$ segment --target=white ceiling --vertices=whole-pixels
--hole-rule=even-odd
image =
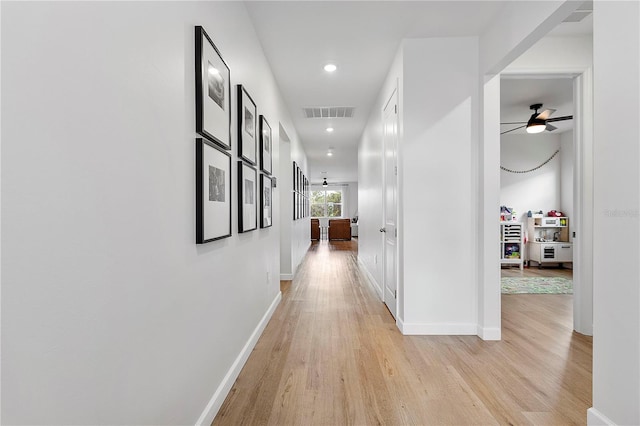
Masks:
[[[550,118],[573,115],[573,84],[571,78],[508,78],[502,77],[501,82],[501,122],[526,122],[533,112],[528,106],[538,103],[542,103],[543,107],[539,112],[548,109],[557,109]],[[558,127],[552,132],[556,135],[573,129],[573,120],[548,123]],[[501,125],[501,132],[518,127],[518,125]],[[525,128],[511,132],[509,134],[526,134]]]
[[[325,175],[330,182],[357,181],[357,146],[378,93],[402,38],[411,38],[480,35],[490,25],[506,2],[502,1],[426,1],[250,1],[245,3],[285,101],[292,114],[295,126],[309,160],[311,182],[320,182]],[[531,81],[526,86],[511,88],[511,82],[503,86],[504,101],[513,107],[513,112],[505,110],[505,118],[513,116],[515,121],[527,120],[531,113],[528,108],[531,103],[542,102],[546,106],[560,109],[554,116],[563,115],[567,97],[559,97],[560,93]],[[310,106],[343,106],[356,107],[353,119],[305,119],[301,108]],[[566,35],[589,31],[590,26],[588,22],[584,24],[567,23],[554,35]],[[332,74],[325,72],[322,67],[329,62],[336,64],[339,70]],[[326,155],[328,148],[333,148],[334,154],[331,158]],[[330,125],[336,130],[330,134],[324,130]]]
[[[313,182],[319,182],[325,171],[328,179],[335,182],[357,181],[357,146],[369,115],[402,38],[475,35],[482,33],[505,3],[499,2],[471,1],[287,1],[280,2],[257,1],[246,5],[284,98],[292,114],[295,126],[309,160],[310,177]],[[352,106],[356,108],[352,119],[304,119],[301,109],[307,106]],[[333,74],[326,73],[322,67],[329,62],[335,63],[339,69]],[[335,148],[333,157],[325,156],[329,147]],[[330,135],[324,130],[330,125],[336,130]]]

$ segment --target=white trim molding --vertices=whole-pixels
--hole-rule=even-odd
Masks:
[[[501,328],[497,327],[483,327],[480,325],[478,325],[477,330],[477,336],[486,341],[497,341],[501,340]]]
[[[478,325],[470,323],[405,323],[399,317],[396,322],[396,323],[403,335],[477,335]]]
[[[377,282],[373,276],[369,271],[362,260],[358,257],[357,260],[361,270],[364,274],[372,288],[374,289],[381,300],[382,300],[382,288]]]
[[[293,278],[294,274],[280,274],[280,280],[283,281],[289,281],[293,280]]]
[[[593,407],[587,410],[587,426],[616,426],[616,424],[607,417]]]
[[[238,376],[250,355],[258,340],[279,304],[282,298],[281,292],[278,293],[234,362],[215,392],[197,421],[195,425],[210,425],[213,421]]]

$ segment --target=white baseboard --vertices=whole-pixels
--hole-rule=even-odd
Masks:
[[[382,300],[383,296],[382,291],[382,287],[379,285],[362,260],[358,257],[357,259],[362,271],[364,272],[365,276],[369,282],[369,283],[373,288],[376,292],[381,300]]]
[[[587,426],[616,426],[616,424],[596,409],[592,407],[588,409],[587,414]]]
[[[280,280],[283,281],[289,281],[293,280],[293,274],[280,274]]]
[[[220,408],[252,351],[265,328],[280,302],[282,297],[281,292],[279,292],[260,321],[247,342],[230,368],[196,423],[196,425],[210,425],[213,421]]]
[[[478,325],[477,330],[477,335],[482,339],[488,341],[496,341],[501,340],[501,328],[489,327],[485,328]]]
[[[398,319],[397,324],[403,335],[477,335],[477,324],[457,323],[406,323]]]

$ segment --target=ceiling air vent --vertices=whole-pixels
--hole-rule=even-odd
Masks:
[[[331,107],[303,107],[304,118],[352,118],[354,113],[355,107],[343,107],[333,106]]]

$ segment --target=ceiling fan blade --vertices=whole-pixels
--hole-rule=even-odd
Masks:
[[[543,113],[538,114],[536,118],[539,119],[546,120],[557,110],[553,109],[548,109],[542,112]]]
[[[523,121],[519,122],[502,122],[499,124],[504,125],[521,124],[525,124],[528,122],[526,121]]]
[[[569,115],[570,116],[565,116],[548,119],[547,122],[555,122],[559,121],[572,120],[573,118],[573,116]]]
[[[544,130],[549,131],[553,131],[557,129],[558,128],[552,125],[547,123],[546,125],[546,129]]]
[[[513,131],[526,127],[526,123],[525,125],[520,126],[513,129],[508,130],[504,132],[499,133],[501,134],[501,135],[512,132]]]

